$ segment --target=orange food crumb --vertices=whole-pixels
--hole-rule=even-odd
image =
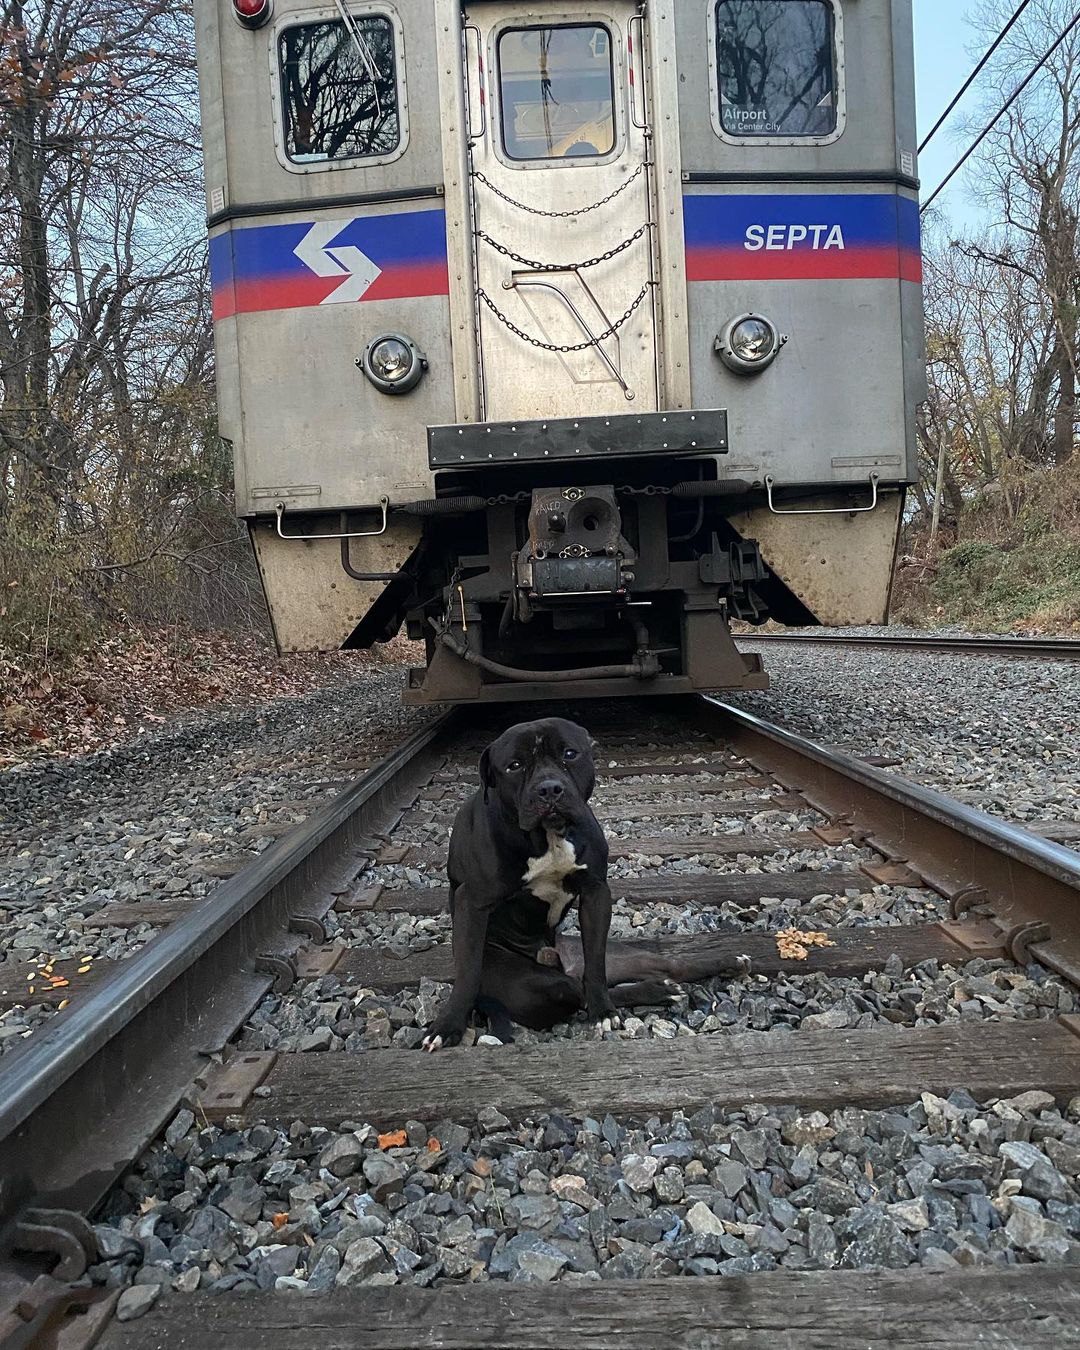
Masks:
[[[279,1229],[285,1226],[288,1221],[288,1212],[278,1212],[273,1215],[272,1222],[274,1229]]]
[[[813,947],[824,948],[832,947],[836,945],[825,933],[813,931],[805,931],[790,927],[779,931],[775,934],[779,956],[783,959],[788,960],[804,961],[808,959],[809,949]]]
[[[378,1144],[381,1149],[387,1149],[395,1147],[400,1147],[406,1145],[407,1135],[404,1129],[399,1130],[378,1135]]]
[[[430,1152],[436,1152],[441,1149],[441,1145],[438,1139],[434,1137],[430,1137],[427,1142],[427,1150]]]

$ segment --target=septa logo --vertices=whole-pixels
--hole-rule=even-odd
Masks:
[[[747,251],[755,252],[764,249],[771,251],[789,251],[807,242],[812,250],[846,249],[844,234],[841,225],[816,224],[812,225],[793,224],[789,225],[752,225],[747,228],[744,247]]]

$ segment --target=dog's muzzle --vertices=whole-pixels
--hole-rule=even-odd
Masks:
[[[571,786],[563,779],[549,775],[530,785],[525,795],[521,814],[523,826],[527,817],[532,817],[526,828],[532,828],[536,823],[553,824],[564,821],[572,807],[575,795]]]

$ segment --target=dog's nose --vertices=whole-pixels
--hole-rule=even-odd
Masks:
[[[564,794],[564,784],[554,778],[541,781],[537,786],[536,793],[540,801],[547,803],[557,802]]]

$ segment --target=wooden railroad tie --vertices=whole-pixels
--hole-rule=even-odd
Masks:
[[[879,1026],[867,1029],[690,1036],[670,1040],[588,1041],[495,1048],[455,1048],[432,1055],[395,1048],[354,1053],[242,1054],[212,1075],[197,1095],[198,1109],[214,1122],[236,1115],[246,1123],[303,1121],[334,1129],[346,1118],[395,1129],[406,1119],[472,1121],[480,1107],[491,1103],[513,1120],[554,1110],[601,1117],[608,1112],[641,1118],[714,1104],[721,1109],[741,1109],[748,1101],[768,1107],[790,1105],[826,1111],[846,1107],[877,1109],[908,1104],[925,1092],[943,1095],[962,1087],[978,1099],[1004,1099],[1036,1086],[1065,1102],[1080,1092],[1080,1033],[1066,1021],[1043,1020],[947,1024],[913,1029]]]
[[[188,1350],[192,1347],[227,1346],[232,1350],[309,1350],[313,1343],[371,1350],[523,1350],[570,1345],[577,1350],[657,1350],[700,1350],[707,1346],[738,1346],[740,1350],[776,1350],[780,1347],[827,1346],[832,1350],[857,1350],[886,1345],[892,1350],[922,1350],[935,1345],[965,1350],[992,1345],[1037,1350],[1058,1350],[1074,1344],[1080,1319],[1080,1271],[1042,1264],[940,1273],[920,1270],[804,1273],[781,1271],[722,1279],[680,1278],[643,1281],[603,1281],[571,1287],[515,1285],[502,1282],[445,1286],[437,1290],[348,1288],[302,1297],[166,1293],[143,1320],[112,1323],[99,1343],[100,1350]]]

